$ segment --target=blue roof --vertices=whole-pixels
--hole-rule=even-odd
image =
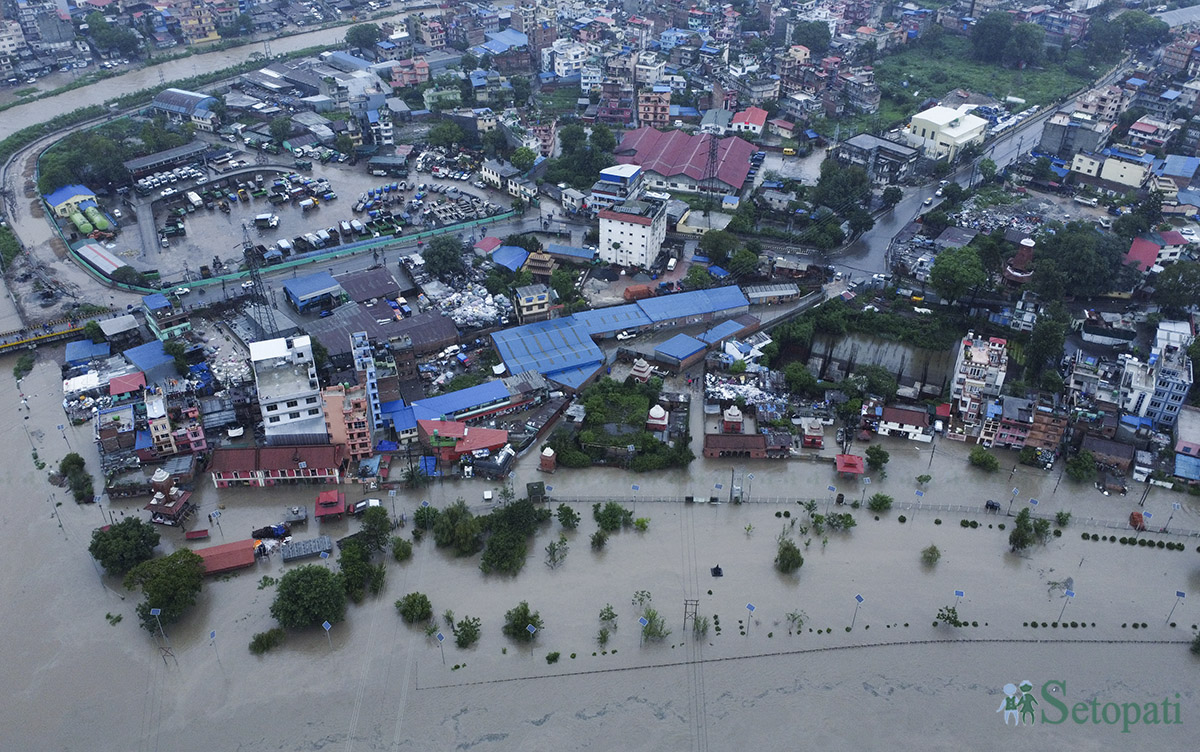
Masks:
[[[705,349],[706,343],[685,334],[678,334],[655,348],[655,352],[682,361]]]
[[[570,318],[585,327],[589,336],[605,336],[629,328],[636,328],[649,325],[651,321],[635,303],[626,305],[588,310],[573,314]]]
[[[417,421],[413,407],[405,407],[401,409],[387,414],[393,424],[394,430],[398,433],[414,430],[417,426]]]
[[[1169,101],[1173,101],[1181,96],[1181,92],[1177,90],[1170,89],[1163,92],[1160,96],[1160,98],[1165,99]]]
[[[96,358],[107,357],[110,353],[109,343],[93,343],[90,339],[68,342],[65,349],[65,362],[69,364],[80,364]]]
[[[371,109],[367,111],[367,118],[369,123],[373,124],[379,122],[379,113],[377,109]]]
[[[1146,80],[1134,77],[1130,77],[1132,78],[1127,79],[1127,83],[1132,86],[1137,87],[1145,86],[1148,82]]]
[[[509,47],[522,46],[528,45],[528,36],[510,27],[498,32],[487,33],[486,35],[491,40],[503,43]]]
[[[140,430],[135,432],[135,442],[134,449],[137,450],[149,449],[153,443],[150,431],[146,430]]]
[[[715,265],[710,265],[708,268],[708,272],[713,276],[719,279],[722,279],[729,276],[730,273],[722,267]]]
[[[288,280],[284,284],[285,291],[293,298],[301,301],[307,298],[323,294],[339,286],[332,276],[327,272],[320,272]]]
[[[1166,158],[1156,171],[1156,174],[1192,179],[1200,168],[1200,158],[1193,156],[1192,157],[1170,154]]]
[[[748,301],[736,286],[727,286],[645,299],[636,303],[652,322],[671,320],[683,317],[714,313],[748,305]]]
[[[590,261],[595,258],[595,251],[588,250],[583,248],[553,243],[546,245],[546,252],[555,255],[568,256],[578,258],[582,260]]]
[[[525,249],[517,246],[500,246],[491,255],[493,262],[512,271],[517,271],[522,267],[529,255]]]
[[[145,308],[152,311],[171,308],[172,306],[169,300],[162,293],[154,293],[143,296],[142,301]]]
[[[124,356],[137,368],[147,374],[147,381],[151,382],[150,372],[167,364],[173,364],[174,358],[166,353],[162,342],[156,339],[144,344],[124,351]]]
[[[1200,480],[1200,458],[1180,453],[1176,453],[1174,474],[1178,477],[1194,481]]]
[[[384,50],[388,50],[395,49],[396,45],[388,40],[381,40],[376,43],[376,46],[380,49]]]
[[[438,477],[442,474],[437,469],[437,459],[433,456],[421,456],[419,459],[419,465],[421,470],[429,477]]]
[[[334,51],[329,53],[331,60],[342,64],[342,65],[360,70],[366,70],[370,68],[371,63],[361,57],[355,56],[343,51]]]
[[[712,344],[731,336],[742,329],[742,324],[732,320],[727,320],[709,329],[702,334],[699,339],[709,344]]]
[[[507,399],[509,395],[508,389],[503,382],[498,380],[487,382],[471,387],[435,397],[423,399],[414,403],[412,409],[416,418],[438,420],[445,418],[449,419],[458,414],[479,406]]]
[[[572,369],[590,367],[593,373],[603,361],[604,355],[592,340],[588,328],[573,316],[533,323],[494,333],[492,337],[498,352],[511,373],[516,374],[535,371],[544,375],[558,374]]]
[[[76,196],[83,195],[94,197],[94,192],[82,185],[73,184],[64,186],[48,194],[44,195],[45,199],[53,208]]]

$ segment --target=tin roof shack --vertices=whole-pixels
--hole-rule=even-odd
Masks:
[[[206,575],[216,575],[252,566],[255,562],[255,554],[256,544],[253,539],[239,541],[195,550],[194,552],[202,558]]]
[[[754,459],[767,457],[767,441],[765,436],[761,434],[738,434],[724,433],[722,434],[705,434],[703,452],[704,456],[710,458],[735,457],[748,457]]]
[[[883,407],[876,432],[882,435],[899,436],[908,439],[928,443],[933,441],[928,412],[918,409],[911,409],[895,407]]]
[[[339,519],[344,515],[346,508],[345,493],[340,491],[331,490],[322,492],[318,495],[313,516],[319,521]]]
[[[1080,446],[1080,450],[1091,452],[1098,465],[1107,470],[1114,470],[1126,475],[1131,469],[1134,459],[1136,449],[1132,446],[1096,436],[1086,436]]]
[[[703,359],[707,346],[704,342],[688,335],[678,334],[655,348],[654,356],[656,360],[680,372]]]

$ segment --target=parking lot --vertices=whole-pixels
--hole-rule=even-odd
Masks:
[[[222,173],[213,167],[179,168],[174,181],[158,182],[143,196],[130,195],[122,231],[108,247],[140,271],[156,269],[163,280],[182,282],[201,278],[201,265],[218,274],[223,269],[237,269],[241,263],[243,242],[247,234],[252,243],[270,248],[282,241],[292,246],[289,252],[301,252],[370,236],[410,232],[470,220],[509,210],[512,197],[471,183],[475,176],[463,170],[455,171],[460,178],[413,172],[408,180],[369,174],[365,163],[313,163],[311,171],[297,171],[281,164],[291,156],[272,157],[268,164],[255,164],[256,153],[235,151]],[[368,232],[351,231],[351,238],[343,231],[354,221]],[[318,247],[302,239],[327,236]],[[280,190],[290,192],[287,200],[279,201]],[[199,198],[199,206],[188,196]]]

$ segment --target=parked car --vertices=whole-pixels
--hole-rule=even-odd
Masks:
[[[381,500],[377,498],[367,498],[359,501],[355,503],[352,512],[355,516],[359,516],[364,513],[369,508],[382,506]]]

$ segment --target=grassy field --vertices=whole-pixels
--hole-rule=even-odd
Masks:
[[[1047,105],[1087,85],[1092,78],[1068,73],[1063,64],[1047,63],[1040,69],[1015,70],[982,63],[971,59],[970,42],[965,38],[946,35],[935,45],[918,44],[881,60],[875,65],[876,79],[885,92],[905,82],[916,103],[927,97],[940,98],[955,88],[963,88],[973,92],[989,95],[1002,102],[1007,95],[1021,97],[1031,105]]]
[[[580,96],[579,90],[574,87],[561,87],[545,95],[539,94],[536,99],[539,107],[546,112],[557,114],[570,114],[576,112],[576,101]]]

